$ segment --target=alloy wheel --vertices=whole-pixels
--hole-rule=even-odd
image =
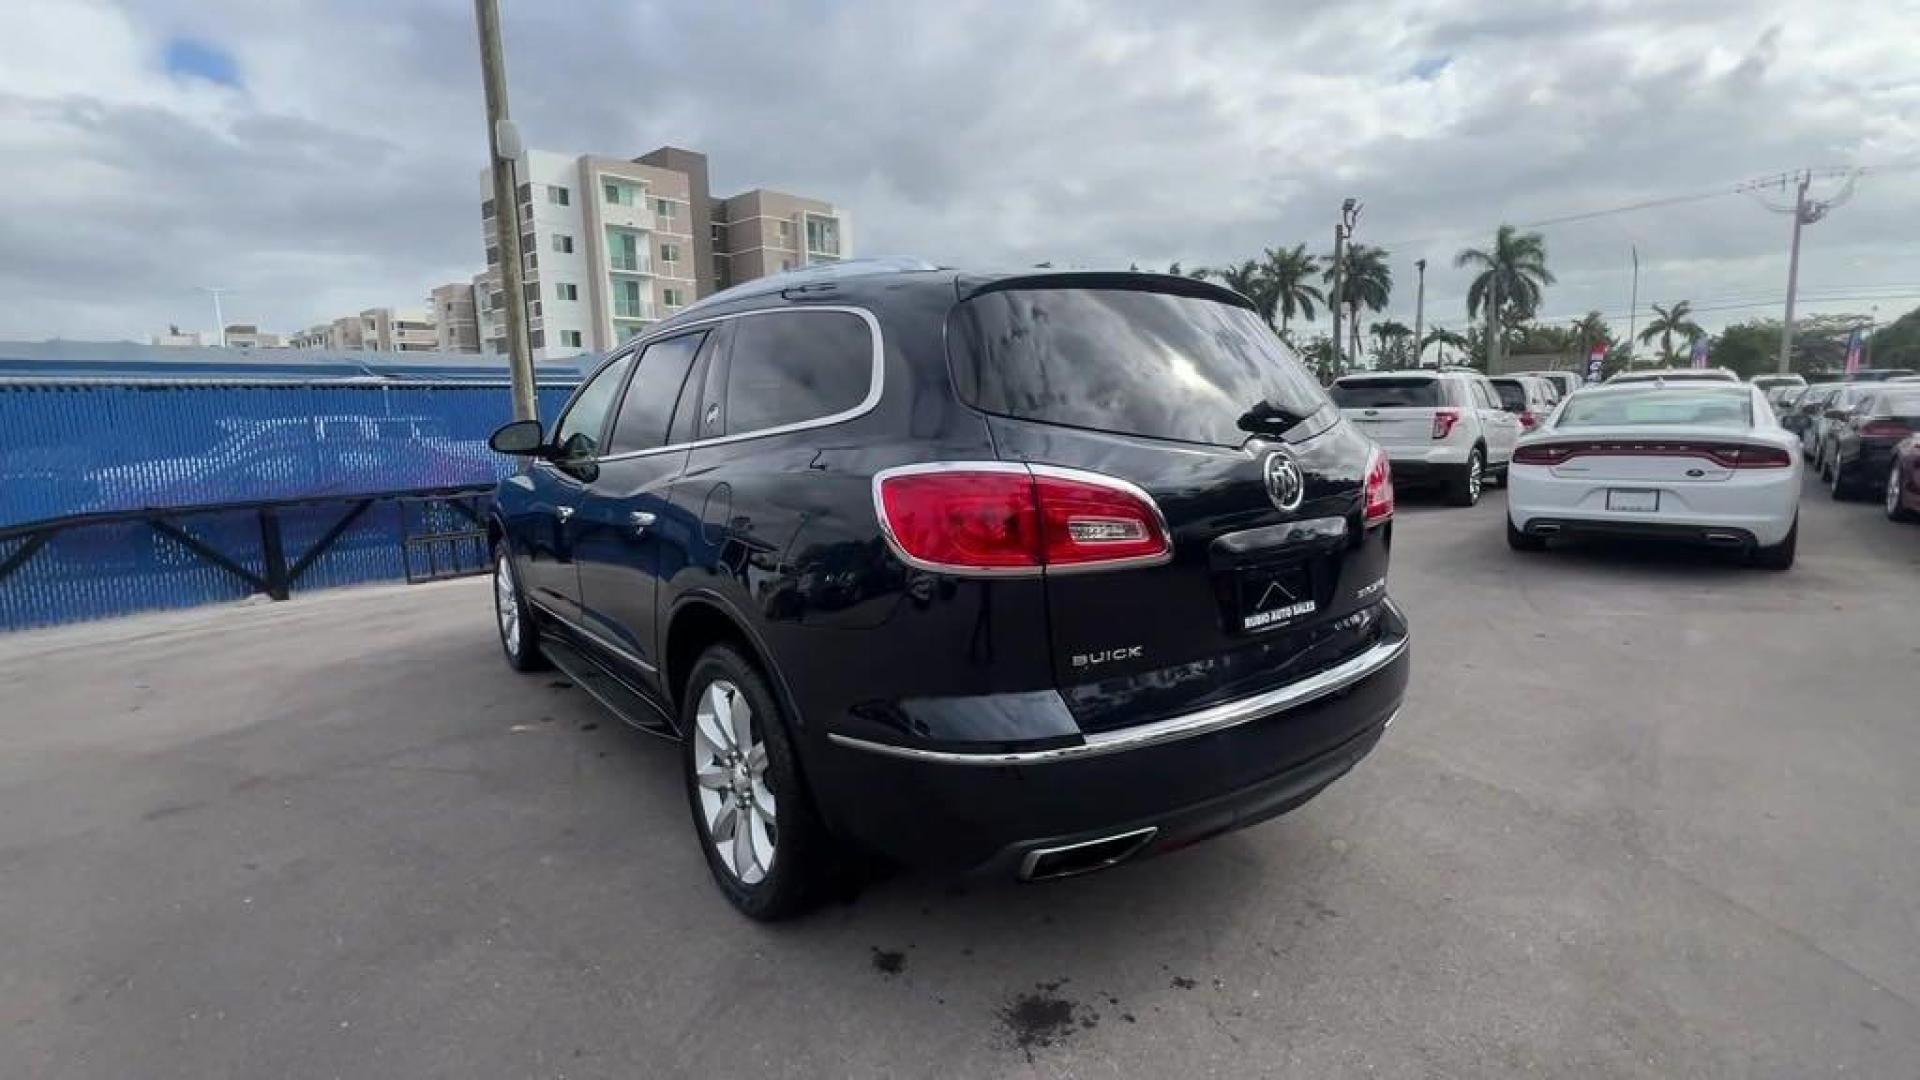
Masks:
[[[777,801],[767,782],[768,748],[758,731],[751,703],[734,683],[718,678],[705,687],[696,709],[693,739],[693,760],[699,800],[710,842],[729,873],[744,885],[758,884],[772,869],[778,844]]]
[[[1468,482],[1470,498],[1473,502],[1477,503],[1483,493],[1484,479],[1484,466],[1477,452],[1470,457],[1468,468]]]
[[[1897,459],[1889,471],[1884,495],[1886,512],[1890,516],[1897,516],[1901,509],[1901,479],[1899,463]]]
[[[517,597],[511,570],[507,561],[507,556],[503,553],[496,562],[495,575],[495,590],[497,617],[502,640],[508,653],[517,655],[519,651],[521,630]]]

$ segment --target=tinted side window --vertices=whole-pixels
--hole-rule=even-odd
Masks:
[[[629,353],[606,366],[586,384],[558,425],[553,441],[557,445],[565,447],[576,437],[580,439],[575,448],[576,454],[598,454],[605,423],[632,359]]]
[[[695,333],[659,341],[649,345],[639,359],[638,366],[625,394],[610,442],[610,452],[619,453],[656,448],[666,443],[669,421],[695,357],[706,335]]]
[[[854,409],[868,396],[873,376],[873,342],[866,322],[847,312],[795,311],[748,316],[735,320],[725,396],[726,427],[729,434],[748,433],[827,417]]]
[[[1527,389],[1523,383],[1503,381],[1494,383],[1503,407],[1513,411],[1521,410],[1528,406],[1528,398]]]

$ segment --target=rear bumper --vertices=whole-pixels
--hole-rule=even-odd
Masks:
[[[831,736],[815,746],[810,768],[818,801],[835,830],[908,865],[1018,877],[1035,852],[1151,829],[1149,840],[1128,850],[1130,860],[1263,820],[1303,804],[1371,751],[1404,699],[1410,661],[1404,625],[1397,616],[1393,648],[1350,679],[1305,699],[1263,710],[1261,699],[1282,700],[1287,687],[1210,709],[1077,740],[1073,745],[980,754],[925,753]]]
[[[1783,542],[1796,521],[1802,478],[1799,467],[1770,470],[1719,482],[1679,484],[1644,481],[1621,481],[1616,485],[1588,479],[1555,478],[1545,466],[1515,466],[1509,480],[1508,516],[1515,529],[1533,535],[1628,535],[1721,545],[1770,546]],[[1606,507],[1608,487],[1659,490],[1661,509],[1651,512],[1608,511]]]
[[[1471,444],[1454,445],[1441,443],[1424,446],[1404,446],[1383,445],[1382,449],[1387,453],[1395,479],[1412,481],[1437,480],[1454,470],[1465,466],[1472,450]]]

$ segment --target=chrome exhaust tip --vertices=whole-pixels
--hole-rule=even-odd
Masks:
[[[1720,546],[1744,546],[1746,542],[1744,538],[1737,534],[1725,532],[1713,531],[1705,534],[1705,541],[1711,545]]]
[[[1561,530],[1560,524],[1548,522],[1529,526],[1527,531],[1536,535],[1551,535],[1558,534]]]
[[[1138,854],[1157,834],[1158,827],[1147,827],[1068,845],[1035,849],[1027,853],[1020,865],[1019,880],[1027,882],[1059,879],[1110,868]]]

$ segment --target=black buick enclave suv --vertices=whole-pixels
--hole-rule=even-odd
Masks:
[[[502,427],[493,446],[530,462],[499,486],[493,520],[498,625],[509,663],[522,670],[553,662],[630,723],[681,740],[691,818],[717,884],[746,914],[767,919],[803,909],[847,849],[875,852],[905,863],[1040,879],[1098,869],[1271,817],[1306,802],[1370,751],[1401,705],[1408,674],[1407,626],[1385,590],[1394,502],[1386,458],[1354,430],[1242,296],[1199,280],[1135,273],[968,274],[912,264],[850,264],[756,281],[706,299],[619,348],[581,386],[548,434],[533,420]]]

